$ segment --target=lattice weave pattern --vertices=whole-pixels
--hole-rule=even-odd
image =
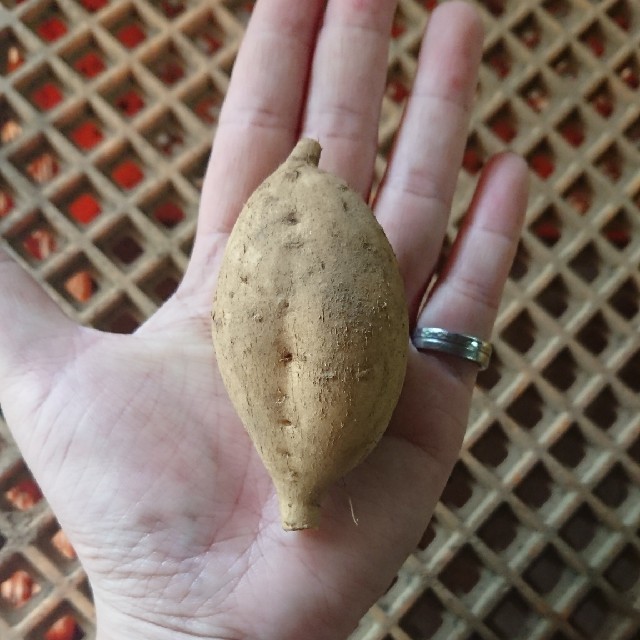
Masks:
[[[640,93],[640,5],[634,0],[486,0],[480,4],[488,32],[477,100],[452,222],[453,234],[487,156],[510,147],[529,159],[533,178],[527,223],[495,332],[496,353],[491,367],[480,378],[465,447],[425,536],[387,593],[365,617],[353,637],[362,640],[545,638],[637,638],[640,633],[640,397]],[[186,265],[194,233],[197,204],[211,137],[252,3],[238,0],[6,0],[0,10],[0,221],[1,239],[66,311],[82,322],[110,331],[131,332],[173,292]],[[86,577],[18,454],[0,417],[0,639],[76,640],[95,636],[93,610]],[[380,178],[413,78],[422,30],[434,1],[400,0],[394,27],[376,170]]]

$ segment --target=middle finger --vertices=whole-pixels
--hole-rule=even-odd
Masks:
[[[323,148],[320,168],[339,176],[367,199],[372,177],[377,145],[377,136],[381,102],[385,86],[390,31],[397,0],[329,0],[315,52],[303,128],[304,136],[318,139]]]

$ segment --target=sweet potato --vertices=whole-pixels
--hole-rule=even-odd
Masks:
[[[320,499],[328,487],[367,456],[384,433],[399,397],[405,376],[408,345],[408,319],[402,279],[390,244],[366,203],[340,179],[318,169],[321,145],[309,139],[300,141],[286,162],[259,186],[243,208],[228,241],[220,271],[213,307],[212,333],[219,369],[230,397],[276,486],[283,528],[291,530],[318,527]]]

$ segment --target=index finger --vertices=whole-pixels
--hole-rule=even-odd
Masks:
[[[297,136],[315,38],[326,0],[308,0],[301,2],[286,0],[258,0],[235,63],[232,76],[220,117],[202,191],[196,238],[192,258],[186,276],[187,281],[195,271],[210,270],[211,234],[229,233],[243,205],[256,186],[284,160],[293,146]]]

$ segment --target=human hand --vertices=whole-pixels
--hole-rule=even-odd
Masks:
[[[0,403],[20,449],[79,555],[91,583],[98,615],[98,640],[187,638],[334,639],[346,636],[388,584],[425,529],[462,443],[476,370],[470,362],[410,349],[406,383],[389,429],[371,456],[334,488],[323,504],[321,530],[290,533],[281,530],[275,491],[226,394],[217,370],[210,335],[210,306],[226,238],[247,196],[287,155],[300,135],[318,138],[323,146],[322,167],[342,177],[367,198],[373,172],[380,104],[385,82],[388,36],[396,3],[392,0],[259,0],[239,55],[220,120],[203,190],[196,241],[188,270],[176,294],[132,336],[111,335],[73,325],[7,255],[0,253]],[[434,12],[422,50],[415,85],[375,209],[397,255],[405,283],[411,323],[489,337],[519,234],[526,202],[526,169],[521,159],[502,155],[487,165],[464,226],[438,284],[418,319],[420,302],[440,254],[463,151],[482,46],[481,22],[471,6],[451,1]]]

